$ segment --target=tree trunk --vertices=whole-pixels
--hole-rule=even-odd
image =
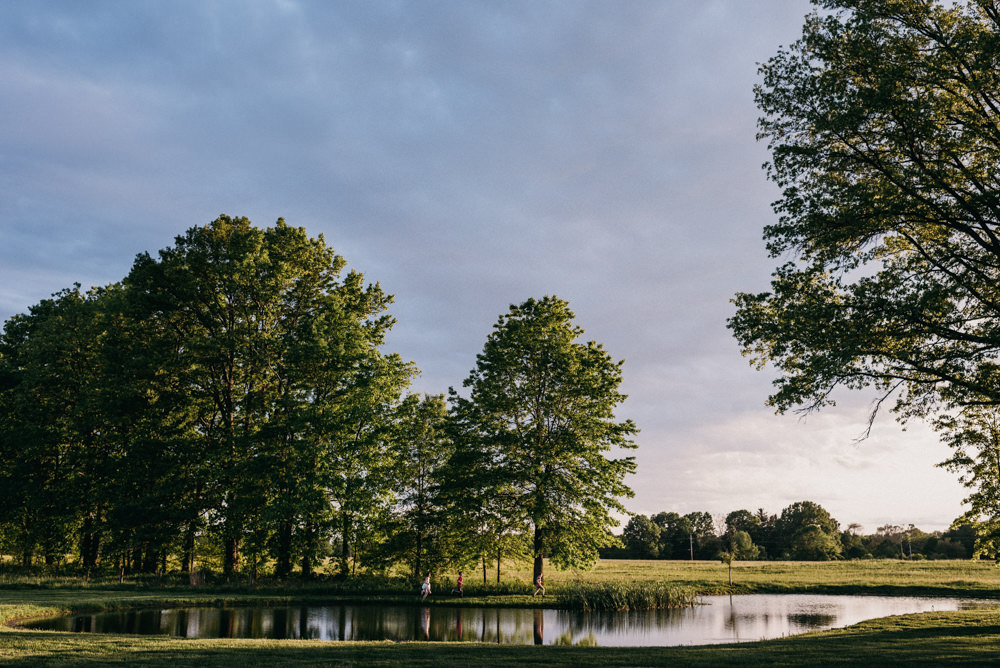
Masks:
[[[350,546],[349,545],[350,521],[347,513],[345,511],[342,515],[342,540],[341,563],[341,573],[345,578],[350,574],[349,565]]]
[[[80,553],[82,566],[87,572],[96,567],[100,546],[100,533],[96,526],[95,517],[95,513],[91,512],[85,518],[81,533]]]
[[[539,576],[543,574],[543,547],[544,547],[542,530],[536,525],[534,532],[534,559],[532,584],[536,581]]]
[[[301,574],[303,578],[308,578],[312,576],[312,557],[314,549],[314,543],[316,531],[314,523],[309,522],[304,529],[304,541],[301,565]]]
[[[193,519],[188,525],[185,535],[182,565],[182,572],[189,573],[193,570],[195,546],[196,523]]]
[[[159,551],[157,547],[146,541],[144,548],[145,547],[142,565],[142,572],[149,573],[154,573],[157,571],[159,558]]]
[[[291,571],[291,554],[292,532],[292,523],[287,521],[281,523],[278,530],[277,552],[276,557],[275,574],[279,577],[287,577]]]
[[[89,513],[85,518],[81,529],[80,548],[80,559],[82,568],[89,571],[93,566],[89,558],[91,549],[92,533],[92,518]]]
[[[418,580],[421,579],[422,573],[422,565],[421,561],[422,547],[422,533],[418,530],[416,534],[415,555],[414,570],[415,568],[414,578]]]
[[[27,514],[22,514],[20,523],[21,527],[21,534],[23,538],[20,544],[21,567],[25,568],[30,568],[32,564],[34,548],[34,544],[31,537],[30,526]]]
[[[237,564],[238,558],[239,540],[234,536],[226,536],[224,543],[224,551],[223,574],[227,579],[232,576],[235,571]]]

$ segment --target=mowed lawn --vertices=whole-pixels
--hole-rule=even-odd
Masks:
[[[192,640],[177,638],[43,632],[16,628],[16,619],[68,610],[177,604],[215,605],[223,603],[330,598],[321,588],[297,587],[288,598],[273,588],[259,594],[223,588],[163,588],[85,584],[70,580],[29,582],[12,580],[0,587],[0,666],[147,665],[152,666],[413,665],[442,666],[499,665],[611,665],[634,666],[672,665],[795,666],[838,665],[996,665],[1000,662],[1000,608],[928,613],[873,620],[844,629],[749,644],[677,648],[523,647],[460,643],[346,643],[285,640]],[[734,564],[733,575],[736,591],[861,593],[1000,597],[1000,569],[990,563],[964,561],[914,562],[882,560],[820,563],[788,562],[751,562]],[[548,571],[547,588],[554,594],[566,582],[665,581],[694,587],[705,593],[725,591],[728,568],[716,562],[676,562],[609,560],[586,572]],[[541,603],[527,596],[512,596],[508,602]],[[471,595],[476,586],[467,572]],[[470,596],[465,602],[475,604],[478,597]]]

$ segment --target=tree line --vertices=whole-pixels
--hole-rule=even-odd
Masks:
[[[223,217],[189,230],[155,257],[140,253],[123,281],[87,291],[69,287],[6,321],[0,338],[0,548],[25,568],[37,563],[130,573],[215,568],[228,577],[237,573],[312,574],[325,561],[341,576],[401,567],[416,575],[445,566],[499,568],[507,559],[533,559],[538,573],[545,557],[560,565],[585,565],[596,560],[598,549],[617,540],[611,531],[630,491],[623,479],[636,465],[621,452],[634,447],[635,424],[615,419],[622,365],[595,342],[583,342],[568,303],[553,296],[529,300],[500,316],[461,391],[422,397],[407,391],[417,366],[383,349],[394,320],[388,310],[393,298],[357,271],[345,272],[347,262],[319,239],[280,220],[272,227],[259,229],[244,218]]]
[[[621,535],[622,545],[601,550],[604,557],[649,559],[798,560],[823,560],[879,558],[930,559],[957,559],[973,557],[977,535],[973,525],[959,521],[947,532],[923,532],[913,525],[882,525],[872,534],[863,534],[861,525],[851,524],[844,528],[820,505],[809,500],[790,504],[778,514],[769,514],[762,508],[754,512],[744,509],[732,511],[717,523],[708,512],[693,512],[682,516],[674,512],[661,512],[649,516],[637,514],[630,518]]]

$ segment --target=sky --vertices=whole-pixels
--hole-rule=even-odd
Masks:
[[[886,414],[861,443],[872,394],[840,394],[838,405],[807,417],[776,415],[765,404],[774,372],[751,369],[725,326],[734,293],[763,291],[780,259],[768,258],[761,238],[779,191],[765,179],[766,145],[755,140],[757,66],[797,38],[810,5],[804,0],[530,0],[158,1],[0,2],[0,321],[77,282],[87,287],[121,281],[139,252],[157,253],[185,231],[227,213],[267,227],[280,217],[324,239],[357,270],[395,296],[396,325],[386,344],[422,369],[411,389],[436,394],[462,385],[497,318],[512,304],[552,294],[569,301],[579,326],[624,364],[622,416],[638,423],[637,473],[627,479],[636,494],[624,504],[635,513],[707,511],[720,518],[740,508],[777,513],[798,500],[819,502],[844,526],[857,522],[868,533],[887,523],[943,531],[962,511],[963,490],[955,475],[935,466],[950,453],[922,423],[900,427]]]

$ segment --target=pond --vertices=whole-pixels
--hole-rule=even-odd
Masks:
[[[169,635],[193,638],[259,638],[373,641],[464,641],[509,644],[551,644],[609,646],[658,646],[727,643],[767,639],[855,624],[867,619],[914,612],[959,610],[985,602],[965,599],[901,597],[757,594],[753,595],[702,597],[702,604],[691,608],[655,611],[599,612],[529,609],[343,604],[317,606],[193,608],[127,610],[46,618],[30,624],[31,628],[61,631]]]

